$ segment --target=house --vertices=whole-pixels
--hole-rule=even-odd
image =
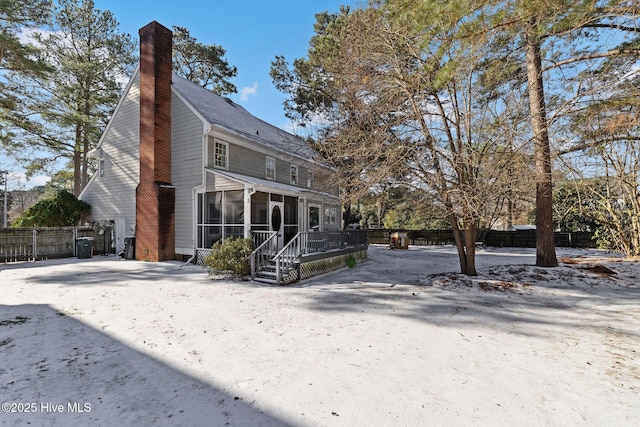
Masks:
[[[261,265],[271,264],[278,283],[295,268],[290,281],[305,277],[300,271],[301,258],[309,256],[308,262],[329,265],[327,259],[353,252],[351,240],[357,237],[359,249],[354,253],[366,252],[366,238],[355,234],[341,235],[341,206],[337,186],[331,182],[332,171],[316,160],[316,154],[304,140],[254,117],[244,108],[172,73],[171,54],[172,32],[155,21],[140,29],[140,65],[131,78],[107,127],[92,155],[98,159],[98,169],[79,197],[91,205],[92,221],[114,221],[116,251],[122,251],[128,236],[135,236],[135,258],[141,260],[195,259],[201,262],[216,241],[234,236],[252,238],[261,249],[253,255],[257,271]],[[320,252],[331,252],[322,259]],[[310,270],[323,272],[315,265]],[[281,251],[280,260],[273,258]]]
[[[507,231],[533,231],[537,230],[535,225],[523,224],[514,224],[509,226],[506,230]]]

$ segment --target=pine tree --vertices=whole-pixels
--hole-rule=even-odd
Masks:
[[[129,75],[135,62],[135,44],[129,35],[119,32],[117,22],[109,11],[96,10],[92,0],[60,0],[54,12],[53,31],[33,33],[33,44],[40,49],[39,59],[56,71],[42,75],[13,71],[7,74],[7,86],[12,96],[20,101],[19,106],[9,117],[12,126],[13,138],[5,143],[10,154],[25,163],[29,171],[41,169],[60,159],[67,159],[74,171],[74,194],[78,195],[88,181],[89,171],[88,153],[95,146],[119,98],[125,78]]]

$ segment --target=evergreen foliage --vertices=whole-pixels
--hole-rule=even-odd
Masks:
[[[95,9],[93,0],[59,0],[53,12],[53,19],[50,32],[39,29],[31,33],[32,47],[37,53],[37,58],[55,72],[36,74],[15,69],[6,75],[6,94],[16,101],[16,108],[5,112],[4,120],[9,126],[11,136],[2,141],[11,156],[26,167],[28,175],[41,170],[50,171],[51,167],[56,167],[58,159],[67,159],[74,172],[74,194],[78,195],[88,182],[90,165],[88,154],[98,141],[119,99],[126,76],[130,75],[136,61],[135,44],[129,35],[121,33],[118,28],[118,23],[110,12]]]
[[[237,88],[229,80],[237,75],[237,68],[230,65],[223,57],[226,52],[221,46],[215,44],[207,45],[197,41],[186,28],[179,26],[173,26],[173,68],[176,73],[189,80],[222,96],[237,92]]]
[[[14,223],[12,227],[50,227],[73,226],[78,224],[83,216],[89,213],[90,207],[86,202],[78,200],[75,196],[66,190],[61,190],[52,197],[40,201],[26,210]]]
[[[230,273],[237,277],[242,278],[251,274],[251,266],[249,257],[255,248],[252,239],[238,238],[228,238],[223,241],[219,241],[214,244],[212,248],[212,252],[204,259],[204,265],[210,273]]]

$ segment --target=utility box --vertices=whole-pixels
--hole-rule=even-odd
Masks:
[[[395,232],[390,234],[390,249],[408,249],[409,243],[408,232]]]
[[[76,239],[76,250],[77,258],[91,258],[93,254],[93,237],[82,237]]]

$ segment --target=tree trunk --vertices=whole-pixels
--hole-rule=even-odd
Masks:
[[[534,145],[536,196],[536,265],[544,267],[554,267],[558,265],[555,248],[553,222],[552,184],[550,146],[549,139],[545,103],[539,38],[534,35],[534,29],[535,21],[529,23],[526,33],[526,58],[531,122],[532,126]]]
[[[88,142],[88,136],[85,129],[83,133],[83,138],[82,151],[80,154],[80,162],[81,166],[80,177],[80,193],[86,185],[88,178],[88,163],[87,159],[88,147],[89,143]]]
[[[81,159],[80,144],[81,134],[80,125],[76,125],[76,132],[74,149],[73,158],[73,167],[74,171],[73,178],[73,192],[75,196],[79,195],[81,191]]]
[[[81,178],[80,191],[82,191],[86,186],[88,182],[88,154],[90,150],[90,145],[91,119],[92,121],[91,112],[91,93],[90,88],[92,85],[89,77],[88,80],[84,83],[86,90],[83,101],[83,105],[82,144],[81,167]]]
[[[477,274],[475,266],[475,242],[477,227],[473,225],[464,230],[460,230],[455,214],[449,212],[447,218],[452,228],[455,243],[458,253],[460,265],[461,273],[470,276],[476,276]]]
[[[475,263],[475,245],[477,230],[476,224],[470,224],[464,231],[465,240],[466,258],[466,269],[465,274],[471,276],[476,276],[477,274]]]
[[[348,201],[343,204],[342,227],[342,229],[346,229],[346,227],[350,224],[351,216],[351,203],[352,202]]]

